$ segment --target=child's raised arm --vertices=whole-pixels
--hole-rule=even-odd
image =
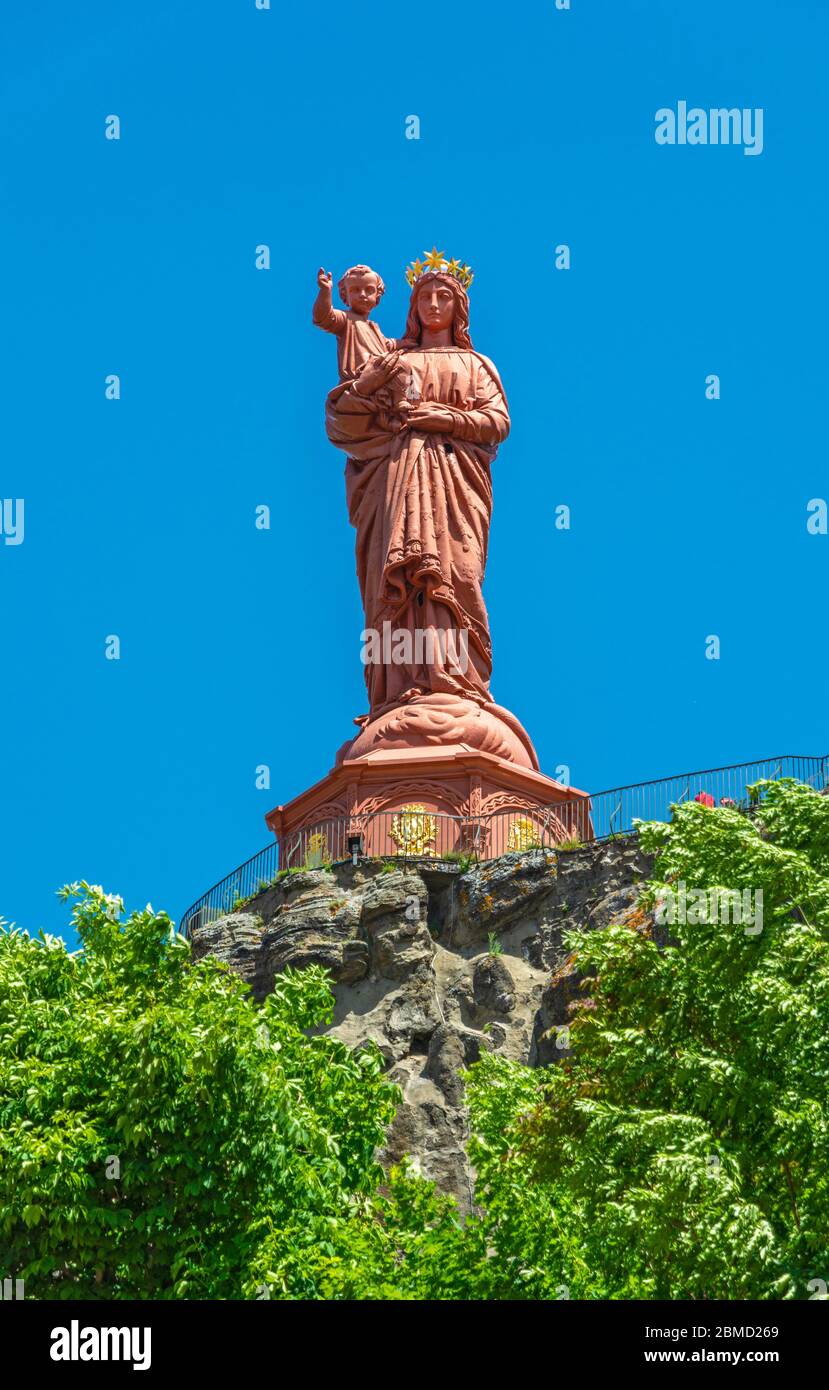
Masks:
[[[320,267],[317,277],[319,292],[314,302],[312,315],[314,324],[324,330],[339,336],[346,324],[346,314],[342,311],[333,308],[332,297],[333,275]]]

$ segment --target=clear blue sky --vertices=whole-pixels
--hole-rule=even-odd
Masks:
[[[0,497],[25,498],[25,543],[0,547],[3,664],[0,841],[0,914],[30,929],[62,930],[67,913],[53,895],[62,882],[83,877],[173,914],[267,841],[264,813],[324,775],[365,702],[359,658],[361,616],[340,456],[325,440],[322,401],[335,376],[335,344],[309,324],[317,270],[368,260],[388,282],[378,320],[392,336],[403,331],[406,263],[434,244],[473,265],[472,339],[501,369],[514,428],[494,467],[495,506],[486,588],[495,648],[494,695],[525,722],[546,769],[569,763],[574,783],[589,790],[778,752],[826,752],[829,655],[825,633],[829,538],[806,534],[806,502],[829,495],[825,410],[827,213],[825,76],[829,21],[825,0],[581,0],[419,7],[378,0],[255,8],[254,0],[44,2],[7,11],[2,22],[5,355]],[[697,106],[764,108],[764,150],[656,145],[654,112],[683,100]],[[554,246],[569,243],[573,269],[555,271]],[[106,374],[121,375],[122,400],[104,400]],[[253,528],[258,503],[272,506],[271,532]],[[272,270],[255,271],[256,244],[270,244]],[[121,637],[121,662],[104,660],[106,635]],[[557,504],[572,507],[571,531],[554,529]],[[707,374],[721,375],[722,400],[705,400]],[[256,765],[271,765],[271,791],[255,789]],[[705,660],[705,636],[721,637],[720,662]],[[122,121],[120,142],[103,138],[108,114]],[[404,138],[409,114],[422,120],[420,141]]]

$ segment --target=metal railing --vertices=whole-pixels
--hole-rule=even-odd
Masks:
[[[191,905],[181,919],[179,930],[189,935],[193,925],[204,925],[231,912],[237,903],[250,897],[274,880],[279,868],[278,843],[273,839],[262,849],[224,878],[219,881]]]
[[[829,782],[829,756],[786,755],[779,757],[681,774],[648,782],[643,782],[592,794],[590,800],[595,837],[601,839],[630,829],[634,820],[669,820],[671,806],[707,793],[718,806],[722,801],[747,804],[749,786],[758,780],[791,777],[820,789]]]
[[[477,816],[456,816],[430,811],[417,805],[392,812],[380,811],[366,817],[330,818],[295,833],[283,845],[280,864],[279,844],[274,840],[203,894],[183,915],[179,929],[189,936],[194,926],[202,926],[221,917],[275,881],[278,870],[310,868],[346,860],[355,853],[363,857],[448,861],[475,858],[482,861],[534,847],[548,848],[629,833],[635,820],[669,820],[672,805],[704,797],[708,804],[731,804],[748,809],[750,785],[758,780],[791,777],[821,790],[829,784],[829,756],[785,755],[780,757],[681,774],[653,781],[637,783],[540,807],[508,808]]]

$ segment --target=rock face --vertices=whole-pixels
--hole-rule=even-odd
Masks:
[[[215,955],[241,976],[259,999],[272,990],[275,976],[287,966],[322,965],[331,972],[336,1003],[331,1032],[353,1047],[374,1039],[403,1095],[382,1158],[390,1164],[408,1153],[422,1172],[469,1209],[473,1184],[463,1148],[469,1131],[461,1074],[486,1049],[540,1067],[565,1056],[570,1004],[585,995],[561,938],[569,929],[598,930],[633,913],[651,866],[634,836],[557,851],[533,849],[467,868],[426,859],[399,865],[370,861],[290,874],[230,915],[192,929],[193,958]]]

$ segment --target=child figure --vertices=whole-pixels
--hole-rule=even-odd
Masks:
[[[334,308],[332,302],[332,275],[321,268],[317,277],[319,292],[313,307],[313,322],[322,329],[335,335],[338,340],[338,365],[341,382],[353,379],[370,357],[385,353],[397,347],[396,340],[386,338],[379,326],[370,319],[370,314],[380,301],[385,289],[382,278],[367,265],[354,265],[346,271],[338,285],[340,296],[347,307],[345,311]]]

